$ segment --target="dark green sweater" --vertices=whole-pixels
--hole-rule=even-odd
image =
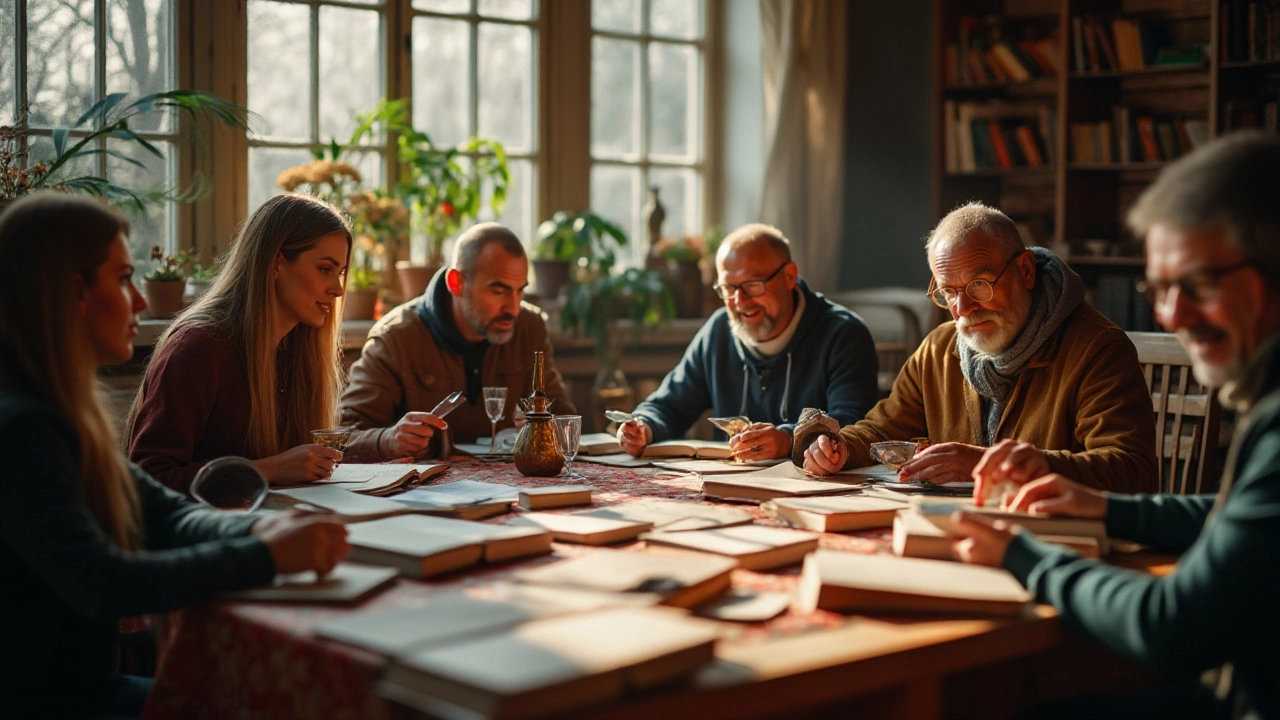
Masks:
[[[274,565],[267,546],[248,534],[255,516],[217,513],[195,505],[133,468],[141,505],[145,550],[126,554],[110,541],[92,515],[80,480],[78,440],[65,416],[45,402],[0,387],[0,579],[0,616],[5,624],[0,652],[0,717],[67,716],[90,713],[106,703],[114,672],[116,630],[121,616],[161,612],[206,601],[219,591],[264,584],[274,576]]]
[[[1280,717],[1280,352],[1273,353],[1254,403],[1234,438],[1218,510],[1213,496],[1179,496],[1165,495],[1109,496],[1106,519],[1109,534],[1183,554],[1175,571],[1162,578],[1101,564],[1036,540],[1026,532],[1012,541],[1003,563],[1042,602],[1051,603],[1070,627],[1179,681],[1195,682],[1200,672],[1229,662],[1233,667],[1234,714],[1249,717]]]

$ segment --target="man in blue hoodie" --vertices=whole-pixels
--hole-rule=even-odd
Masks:
[[[878,362],[872,338],[860,317],[807,288],[792,260],[788,241],[777,228],[755,223],[737,229],[723,240],[717,255],[718,282],[714,288],[726,305],[703,325],[678,366],[667,375],[659,389],[635,409],[634,419],[621,425],[617,439],[626,451],[638,457],[650,443],[682,437],[703,412],[710,408],[716,416],[747,416],[753,423],[730,439],[730,449],[738,460],[754,460],[790,456],[794,424],[805,407],[821,408],[843,425],[860,420],[878,399],[877,380]]]

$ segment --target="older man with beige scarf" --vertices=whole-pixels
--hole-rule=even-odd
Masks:
[[[1014,223],[1000,211],[974,202],[945,216],[927,239],[926,249],[933,276],[929,295],[954,318],[933,331],[903,367],[891,393],[861,421],[841,429],[841,442],[822,437],[805,451],[805,469],[820,476],[872,462],[868,447],[872,442],[927,437],[931,444],[900,469],[902,480],[941,483],[968,481],[986,448],[1008,438],[1035,446],[1009,465],[1017,470],[1006,479],[1024,483],[1037,473],[1057,472],[1088,486],[1123,492],[1143,492],[1157,490],[1153,414],[1136,352],[1126,334],[1084,301],[1080,278],[1059,258],[1044,248],[1025,248]]]

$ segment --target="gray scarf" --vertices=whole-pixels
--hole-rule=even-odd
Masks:
[[[1037,273],[1027,320],[1023,328],[1007,349],[997,355],[986,354],[973,348],[957,334],[957,343],[963,375],[972,387],[983,397],[991,399],[995,405],[1003,406],[1008,399],[1021,372],[1043,345],[1057,330],[1060,325],[1084,300],[1084,288],[1079,276],[1054,254],[1045,248],[1031,247],[1031,251],[1035,257]]]

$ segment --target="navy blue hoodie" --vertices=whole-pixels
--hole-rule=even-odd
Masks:
[[[679,365],[668,374],[659,388],[634,411],[651,426],[655,442],[682,437],[708,407],[715,416],[745,415],[755,422],[768,422],[790,433],[803,407],[823,409],[843,426],[860,421],[878,400],[878,360],[871,335],[859,316],[810,290],[802,279],[798,281],[796,290],[804,295],[805,308],[793,337],[780,354],[763,360],[753,356],[731,332],[727,311],[722,307],[705,323],[687,349]]]

